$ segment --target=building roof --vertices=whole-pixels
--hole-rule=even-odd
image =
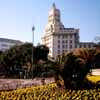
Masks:
[[[80,44],[94,44],[96,43],[90,42],[80,42]]]

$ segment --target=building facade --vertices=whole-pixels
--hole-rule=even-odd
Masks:
[[[79,44],[79,48],[92,48],[94,45],[94,43],[92,42],[80,42]]]
[[[80,43],[79,40],[79,29],[71,28],[65,28],[61,21],[60,10],[56,8],[55,4],[53,4],[51,9],[50,9],[48,18],[48,22],[44,30],[44,36],[42,38],[42,44],[47,45],[45,46],[49,47],[49,56],[54,58],[55,60],[56,58],[56,57],[68,51],[70,51],[76,48],[81,46],[82,47],[92,47],[92,43],[88,43],[88,44],[84,42],[85,43]]]
[[[15,40],[3,38],[0,38],[0,51],[4,51],[9,49],[15,45],[20,45],[24,42],[18,41],[20,40]]]

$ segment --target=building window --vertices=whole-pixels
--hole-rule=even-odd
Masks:
[[[70,45],[70,49],[72,49],[72,45]]]
[[[60,40],[58,40],[58,43],[60,43]]]
[[[60,45],[58,45],[58,48],[60,48]]]
[[[62,27],[60,27],[60,30],[62,30]]]
[[[60,54],[60,50],[58,50],[58,54]]]
[[[68,40],[66,40],[66,43],[68,43]]]
[[[59,53],[57,57],[58,57],[59,59],[60,55]]]
[[[64,43],[64,40],[62,40],[62,43]]]
[[[72,43],[72,40],[70,40],[70,43]]]
[[[72,43],[72,40],[70,40],[70,43]]]
[[[71,33],[70,38],[72,38],[72,34]]]
[[[62,48],[65,48],[65,45],[62,45]]]
[[[68,47],[66,44],[66,49]]]
[[[58,22],[61,20],[57,19],[55,20]]]
[[[75,38],[78,38],[78,33],[75,33],[74,37],[75,35]]]

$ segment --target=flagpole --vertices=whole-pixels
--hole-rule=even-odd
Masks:
[[[33,24],[32,31],[32,69],[33,69],[33,56],[34,58],[33,53],[34,41],[34,32],[35,28]],[[31,73],[33,74],[33,72]],[[33,77],[33,75],[31,76]],[[32,70],[32,71],[33,71],[33,70]]]

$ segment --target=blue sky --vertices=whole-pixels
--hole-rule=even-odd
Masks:
[[[48,17],[48,12],[50,9],[54,1],[55,3],[57,8],[59,8],[61,12],[61,19],[66,28],[69,27],[80,28],[80,41],[93,41],[94,37],[99,34],[100,34],[100,0],[0,0],[0,38],[6,38],[15,39],[23,41],[27,41],[31,42],[32,40],[32,27],[34,24],[35,28],[35,39],[34,37],[35,44],[39,43],[41,40],[42,35],[43,37],[43,32],[44,28],[47,23]]]

